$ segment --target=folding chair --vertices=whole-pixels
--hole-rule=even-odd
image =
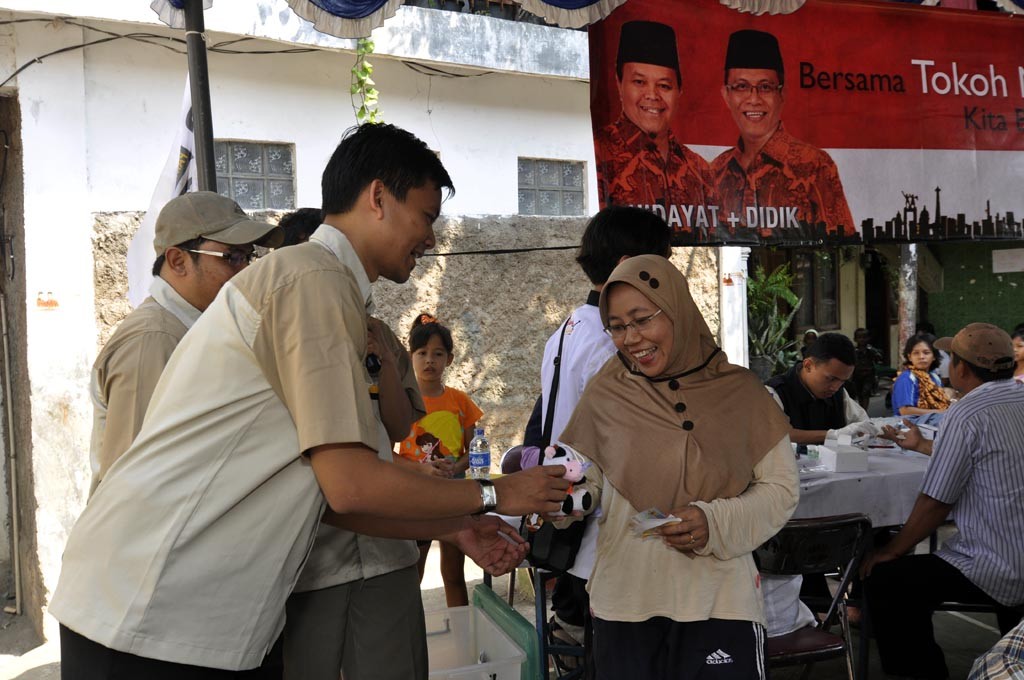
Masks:
[[[558,575],[536,568],[530,568],[533,578],[535,597],[536,625],[541,655],[543,680],[549,680],[549,665],[553,665],[556,680],[575,680],[583,677],[586,671],[585,664],[586,648],[581,645],[570,645],[560,642],[553,636],[547,613],[547,596],[546,587],[547,581]],[[565,657],[578,659],[578,663],[572,667],[564,662]]]
[[[803,678],[809,677],[812,663],[830,658],[845,656],[849,680],[867,679],[867,654],[861,654],[860,673],[855,673],[849,622],[846,608],[849,587],[871,538],[871,522],[863,513],[831,517],[792,520],[775,536],[755,551],[755,557],[760,571],[766,574],[785,576],[839,572],[841,578],[839,587],[828,606],[824,619],[813,626],[808,626],[788,634],[766,639],[766,661],[769,668],[804,664]],[[838,634],[828,631],[837,622],[841,628]]]

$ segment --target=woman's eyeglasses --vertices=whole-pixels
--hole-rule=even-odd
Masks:
[[[232,249],[226,252],[197,249],[189,249],[187,252],[199,254],[204,254],[221,258],[227,261],[229,265],[235,268],[239,268],[249,264],[260,256],[254,251],[247,251]]]
[[[631,322],[624,324],[617,323],[615,324],[610,324],[603,329],[608,335],[614,339],[618,339],[624,337],[630,328],[640,334],[645,328],[649,327],[654,318],[661,314],[663,310],[659,309],[658,311],[650,315],[636,319]]]

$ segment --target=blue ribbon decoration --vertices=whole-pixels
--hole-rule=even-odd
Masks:
[[[380,10],[388,0],[308,0],[313,4],[325,11],[336,16],[348,19],[362,19]]]

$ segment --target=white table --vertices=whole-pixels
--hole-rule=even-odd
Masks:
[[[909,516],[919,491],[930,458],[921,454],[894,449],[869,454],[868,472],[832,473],[800,483],[800,501],[792,518],[806,518],[855,513],[864,513],[870,518],[874,527],[894,526],[904,523]]]

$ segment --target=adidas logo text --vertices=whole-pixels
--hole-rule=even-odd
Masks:
[[[706,663],[712,665],[726,664],[733,663],[733,658],[725,652],[719,649],[706,657]]]

